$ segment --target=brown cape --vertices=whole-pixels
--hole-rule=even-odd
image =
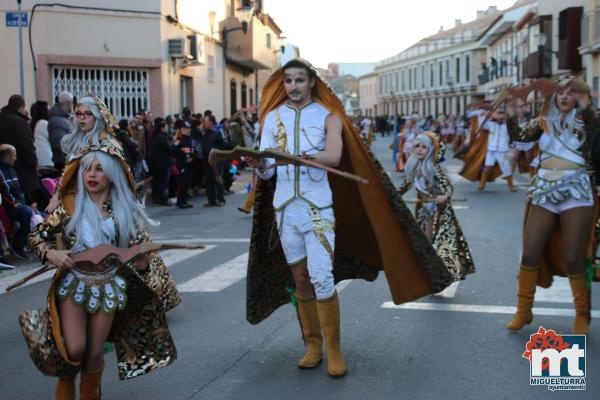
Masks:
[[[479,181],[484,167],[485,159],[487,152],[488,140],[489,132],[483,128],[477,137],[476,134],[479,127],[477,122],[477,118],[472,118],[470,124],[470,144],[466,154],[461,157],[464,162],[463,168],[459,174],[470,181]],[[487,179],[487,182],[493,182],[501,173],[499,166],[495,165],[490,172]]]
[[[343,154],[338,169],[356,174],[370,181],[368,185],[361,185],[330,174],[329,181],[332,189],[336,224],[336,236],[334,266],[334,277],[336,282],[346,279],[362,278],[371,281],[377,277],[379,269],[385,272],[393,301],[397,304],[415,300],[426,295],[443,290],[452,282],[452,277],[405,205],[387,174],[366,146],[344,111],[342,104],[327,84],[318,75],[312,98],[339,117],[343,125]],[[275,215],[272,201],[276,182],[275,177],[268,181],[258,179],[247,279],[247,320],[254,324],[261,322],[280,306],[290,301],[289,290],[295,286],[283,252],[275,225]],[[267,114],[285,101],[287,97],[283,87],[283,70],[279,69],[270,77],[263,91],[260,120],[261,126]],[[316,72],[310,64],[305,64]]]

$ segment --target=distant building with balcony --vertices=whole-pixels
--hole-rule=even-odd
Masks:
[[[492,97],[500,92],[504,87],[519,84],[523,78],[522,71],[522,64],[528,53],[524,52],[523,43],[527,39],[525,35],[526,31],[522,29],[524,19],[528,20],[535,14],[537,1],[521,1],[509,9],[503,11],[502,15],[482,34],[479,40],[479,45],[486,48],[486,58],[479,71],[478,77],[479,91],[488,97]]]
[[[478,88],[479,80],[478,74],[480,67],[486,64],[487,51],[485,46],[480,43],[481,36],[504,14],[495,7],[490,7],[484,11],[477,11],[477,18],[467,24],[457,19],[453,28],[446,30],[441,29],[437,34],[425,38],[398,54],[379,62],[375,68],[378,80],[378,99],[377,115],[393,115],[408,114],[416,111],[422,115],[456,114],[464,114],[467,104],[471,102],[473,96],[479,96]]]
[[[568,74],[581,74],[583,70],[582,57],[580,53],[580,48],[582,44],[582,32],[585,28],[583,23],[584,17],[584,0],[544,0],[538,1],[536,14],[527,23],[527,55],[523,61],[523,76],[530,79]]]
[[[359,87],[359,106],[360,114],[364,116],[374,116],[378,115],[377,109],[378,99],[378,78],[376,72],[371,72],[371,73],[358,77]]]

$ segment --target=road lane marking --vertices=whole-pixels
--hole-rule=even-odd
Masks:
[[[177,287],[181,292],[199,292],[204,293],[219,292],[236,283],[246,277],[249,252],[246,252],[198,276],[182,283],[178,284]]]
[[[198,255],[215,247],[218,245],[208,245],[203,249],[186,250],[178,249],[174,249],[162,251],[160,253],[167,267],[171,268],[176,264]],[[0,296],[6,293],[6,287],[32,273],[35,269],[25,271],[9,275],[0,278]],[[55,270],[52,270],[30,280],[12,291],[15,291],[27,286],[47,280],[53,277]]]
[[[168,239],[174,237],[171,235],[154,235],[153,237],[157,242],[166,243],[179,243],[183,242],[190,243],[250,243],[250,238],[200,238],[193,236],[179,236],[175,239]]]
[[[433,294],[433,296],[445,298],[454,298],[459,285],[459,281],[456,281],[450,285],[445,289],[439,293]]]
[[[517,311],[515,306],[495,306],[485,305],[463,304],[426,303],[418,302],[408,303],[397,305],[390,301],[382,303],[381,308],[388,309],[418,310],[439,311],[462,312],[500,314],[513,314]],[[574,316],[574,309],[556,308],[534,307],[532,311],[534,315],[553,316]],[[600,317],[600,311],[592,311],[592,317],[596,318]]]
[[[164,262],[167,267],[171,267],[176,264],[196,256],[209,250],[213,248],[217,247],[217,245],[207,245],[202,249],[187,250],[179,249],[173,249],[161,251],[160,254]]]

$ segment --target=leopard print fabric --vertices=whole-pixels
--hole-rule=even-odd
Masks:
[[[182,298],[180,293],[176,286],[173,276],[158,252],[149,253],[150,262],[148,272],[142,275],[142,277],[147,286],[152,289],[154,293],[158,296],[165,312],[169,311],[181,303]],[[137,239],[133,244],[137,244],[150,241],[150,235],[145,231],[140,233]]]
[[[19,317],[22,332],[26,341],[29,353],[32,360],[38,369],[46,375],[52,376],[56,376],[64,380],[68,380],[74,378],[79,371],[80,367],[68,363],[61,355],[57,348],[52,330],[50,314],[48,310],[29,310],[22,313]]]
[[[170,333],[163,308],[162,301],[137,273],[130,268],[122,266],[118,272],[127,280],[130,300],[125,310],[118,313],[112,328],[111,335],[114,341],[118,364],[119,379],[128,379],[143,375],[156,369],[171,365],[177,358],[177,353],[174,342]]]

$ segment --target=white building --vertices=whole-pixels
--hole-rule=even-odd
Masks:
[[[467,105],[475,95],[479,96],[477,75],[479,68],[486,60],[486,47],[479,42],[481,35],[495,23],[503,14],[494,7],[490,7],[485,11],[478,11],[476,20],[466,23],[456,19],[454,28],[447,30],[440,29],[438,33],[423,39],[397,55],[381,61],[375,68],[379,82],[379,106],[377,111],[379,115],[393,115],[417,112],[423,115],[456,114],[463,114]]]
[[[377,73],[373,72],[359,77],[359,107],[361,115],[366,116],[373,116],[378,115],[377,111],[378,97],[378,80]]]

